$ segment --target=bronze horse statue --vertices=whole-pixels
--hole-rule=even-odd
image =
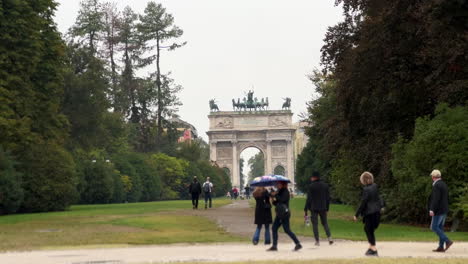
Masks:
[[[288,98],[283,98],[285,101],[282,106],[282,110],[289,110],[291,106],[291,98],[287,97]]]
[[[211,99],[210,101],[209,99],[210,111],[215,112],[215,111],[219,111],[219,108],[214,99]]]

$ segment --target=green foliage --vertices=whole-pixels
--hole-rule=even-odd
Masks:
[[[259,152],[248,160],[248,164],[250,168],[249,177],[249,181],[253,180],[256,177],[265,175],[265,166],[264,157],[262,152]]]
[[[90,160],[84,162],[84,168],[82,177],[83,181],[79,187],[81,198],[81,203],[94,204],[99,204],[108,203],[112,201],[114,193],[114,170],[111,164],[108,163],[101,159],[97,160]]]
[[[21,204],[23,200],[24,195],[23,190],[21,186],[21,174],[17,172],[14,166],[15,165],[14,161],[10,155],[4,151],[2,147],[0,147],[0,215],[14,213],[19,209]]]
[[[21,166],[23,174],[24,201],[22,205],[22,210],[29,212],[53,211],[66,209],[72,203],[76,201],[78,195],[76,189],[77,180],[75,170],[75,164],[71,155],[61,147],[54,143],[50,142],[45,142],[41,143],[37,143],[32,147],[28,153],[23,154]]]
[[[392,170],[395,180],[395,185],[391,188],[389,200],[390,212],[402,220],[408,220],[424,221],[427,217],[427,201],[431,188],[430,172],[434,169],[441,170],[443,179],[448,185],[452,212],[463,211],[463,207],[460,203],[468,177],[468,107],[461,107],[449,108],[445,103],[437,108],[434,118],[425,117],[417,119],[413,138],[408,141],[400,138],[393,148]]]
[[[155,170],[155,171],[161,178],[162,183],[163,187],[161,191],[161,199],[178,199],[187,196],[188,189],[184,186],[190,182],[191,178],[186,174],[186,170],[188,166],[188,162],[174,157],[171,157],[161,153],[153,154],[150,159],[151,165]]]

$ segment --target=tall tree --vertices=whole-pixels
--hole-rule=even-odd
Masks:
[[[53,20],[56,3],[51,0],[39,0],[37,1],[3,1],[0,7],[0,80],[0,144],[17,159],[18,164],[17,169],[23,176],[22,186],[25,191],[22,207],[23,211],[40,211],[65,209],[72,201],[75,186],[74,175],[74,165],[69,156],[61,146],[66,138],[67,130],[67,118],[60,113],[60,104],[63,93],[62,78],[64,63],[64,46]]]
[[[180,37],[181,37],[183,33],[182,29],[174,25],[174,19],[172,15],[167,13],[165,8],[160,4],[150,1],[144,11],[144,15],[139,16],[141,22],[138,26],[141,37],[144,42],[144,49],[150,55],[143,59],[142,58],[143,65],[156,64],[155,81],[157,92],[157,116],[157,141],[160,142],[163,130],[163,113],[165,109],[163,88],[164,84],[160,65],[161,51],[163,49],[173,50],[184,45],[186,43],[179,44],[171,41]]]
[[[87,42],[87,46],[90,50],[93,55],[97,52],[98,48],[98,42],[100,39],[102,34],[105,30],[104,17],[104,13],[102,7],[102,5],[99,0],[84,0],[80,2],[80,9],[74,26],[70,29],[70,33],[72,36],[79,37],[83,40]]]
[[[120,14],[115,3],[111,2],[107,2],[103,4],[102,9],[104,20],[104,26],[105,30],[104,42],[106,49],[104,54],[107,59],[108,57],[108,62],[110,69],[112,88],[112,104],[115,111],[120,112],[122,111],[116,101],[118,96],[118,66],[116,60],[117,47],[120,41],[119,39],[120,22]]]

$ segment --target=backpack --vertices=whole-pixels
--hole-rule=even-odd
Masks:
[[[211,183],[206,183],[208,182],[204,183],[203,187],[203,191],[206,193],[209,193],[211,191],[210,184]]]

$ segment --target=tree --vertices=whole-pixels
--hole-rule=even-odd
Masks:
[[[112,98],[114,110],[121,113],[120,105],[118,101],[118,84],[119,86],[118,78],[118,74],[117,70],[118,66],[115,59],[118,46],[120,42],[119,38],[120,34],[119,32],[120,28],[120,14],[115,3],[111,2],[107,2],[103,4],[102,8],[104,27],[105,36],[104,37],[104,43],[106,48],[105,53],[105,57],[108,58],[108,63],[110,67],[111,80],[112,86]]]
[[[22,203],[24,195],[21,185],[22,182],[21,175],[14,167],[14,161],[0,146],[0,215],[14,213],[19,209]]]
[[[161,50],[167,48],[173,50],[182,46],[185,44],[172,43],[167,46],[161,46],[174,39],[176,39],[182,36],[183,32],[181,29],[174,25],[174,19],[172,15],[167,13],[165,8],[160,4],[150,1],[145,9],[144,14],[139,17],[141,22],[138,26],[138,29],[144,42],[144,50],[147,52],[155,51],[147,57],[142,59],[143,65],[148,65],[156,62],[155,82],[157,90],[157,116],[157,142],[159,143],[161,140],[163,129],[162,123],[163,121],[163,115],[166,110],[166,105],[164,101],[165,89],[167,90],[171,83],[168,79],[164,80],[160,65]]]
[[[248,181],[250,182],[251,181],[256,177],[265,175],[264,162],[264,157],[262,152],[260,152],[248,159],[248,164],[250,169]]]
[[[447,104],[441,104],[436,110],[436,114],[432,119],[428,116],[417,119],[413,138],[408,141],[401,137],[393,147],[392,171],[395,178],[395,184],[389,194],[388,203],[390,208],[389,212],[394,219],[408,221],[423,222],[427,221],[427,198],[430,193],[431,187],[429,174],[434,169],[441,169],[443,178],[447,183],[450,189],[449,196],[451,212],[463,211],[463,207],[456,206],[461,200],[465,190],[468,179],[468,127],[468,106],[449,108]]]
[[[2,2],[0,20],[0,103],[0,144],[5,150],[13,155],[18,163],[16,170],[22,174],[22,187],[25,191],[24,198],[21,208],[25,211],[63,210],[73,201],[75,192],[74,169],[74,164],[62,146],[67,134],[68,123],[66,117],[60,113],[60,105],[63,92],[62,82],[64,63],[64,46],[53,20],[56,3],[51,0],[32,1],[10,1]]]
[[[191,181],[191,177],[187,175],[186,170],[189,164],[187,161],[168,156],[162,153],[158,153],[151,156],[151,166],[155,168],[155,172],[161,177],[162,184],[161,199],[167,200],[168,199],[178,199],[182,197],[187,196],[188,191],[184,184]]]
[[[104,13],[102,7],[102,5],[99,0],[84,0],[80,2],[80,9],[74,26],[70,30],[70,34],[74,37],[80,37],[82,41],[86,41],[87,43],[86,47],[88,47],[91,55],[94,56],[98,50],[98,46],[97,42],[101,39],[101,34],[105,31],[106,27],[104,23]]]

